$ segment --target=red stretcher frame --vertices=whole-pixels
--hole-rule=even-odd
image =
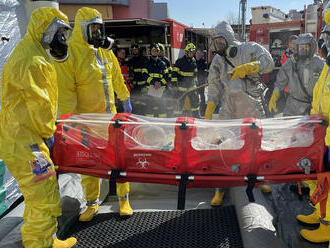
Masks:
[[[52,153],[52,158],[58,172],[70,172],[110,179],[111,185],[115,182],[134,182],[179,185],[179,195],[185,194],[185,187],[219,187],[248,186],[248,197],[253,201],[252,188],[264,183],[269,184],[317,179],[317,174],[328,171],[328,167],[324,160],[324,155],[326,150],[324,139],[327,125],[320,115],[303,116],[301,123],[294,128],[298,130],[313,130],[313,141],[311,145],[303,147],[292,147],[271,151],[263,150],[261,145],[263,134],[262,120],[251,118],[246,118],[241,121],[240,132],[240,139],[244,140],[244,144],[240,149],[212,150],[197,150],[192,145],[192,139],[196,136],[199,129],[199,124],[204,120],[196,120],[190,117],[179,117],[172,123],[163,122],[159,124],[155,118],[155,125],[172,125],[175,133],[173,149],[169,150],[142,149],[132,145],[129,139],[132,129],[144,123],[139,123],[139,116],[121,113],[111,116],[106,127],[108,131],[107,139],[88,134],[88,125],[83,121],[79,122],[80,115],[67,114],[60,117],[55,134],[55,141]],[[80,139],[80,143],[74,142],[69,142],[70,135],[75,136],[74,140]],[[221,123],[216,121],[210,122],[204,122],[212,128],[212,124]],[[310,165],[309,169],[304,169],[304,165]],[[78,117],[74,121],[73,117]]]

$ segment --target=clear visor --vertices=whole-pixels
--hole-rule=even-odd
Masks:
[[[219,38],[215,38],[213,41],[213,44],[216,51],[222,51],[226,48],[227,44],[225,39],[221,37],[217,37]]]
[[[41,42],[44,48],[49,48],[49,44],[51,43],[54,38],[55,34],[58,33],[58,32],[63,34],[67,42],[71,37],[72,33],[72,29],[69,24],[57,18],[54,18],[43,34],[43,37]]]
[[[301,56],[306,57],[310,55],[310,44],[300,44],[298,45],[297,46],[298,56]]]
[[[91,35],[93,30],[100,30],[101,35],[105,34],[104,33],[104,26],[103,22],[101,18],[97,16],[97,17],[87,20],[82,20],[81,23],[81,29],[83,36],[84,40],[87,42],[91,39],[92,35]]]

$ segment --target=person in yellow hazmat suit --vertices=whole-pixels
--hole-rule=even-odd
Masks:
[[[329,70],[330,62],[330,3],[328,3],[324,9],[323,16],[325,23],[319,44],[322,52],[322,56],[326,59],[326,63],[316,84],[313,91],[313,98],[312,105],[311,114],[320,114],[326,118],[329,123],[330,107],[330,88],[329,84],[330,78],[330,68]],[[325,218],[321,218],[320,209],[320,204],[316,204],[315,208],[312,214],[308,215],[297,215],[297,219],[303,223],[312,224],[319,224],[318,228],[314,230],[302,229],[299,234],[305,239],[311,242],[316,243],[330,242],[330,192],[328,192],[328,197],[326,207],[326,214]],[[328,148],[330,145],[330,127],[326,129],[325,143]],[[307,181],[310,188],[310,194],[312,194],[316,187],[316,181]],[[329,147],[328,149],[328,161],[329,159]]]
[[[0,156],[5,162],[10,172],[15,178],[24,197],[25,206],[24,215],[24,223],[21,228],[23,247],[28,248],[43,248],[54,247],[59,248],[72,247],[76,242],[75,237],[64,240],[57,239],[55,234],[57,230],[57,217],[61,215],[61,208],[59,188],[53,163],[50,158],[50,150],[53,143],[53,134],[56,129],[55,123],[57,115],[58,98],[56,72],[52,61],[63,61],[68,58],[66,39],[70,27],[66,16],[56,8],[48,7],[42,7],[33,12],[27,28],[27,32],[8,58],[3,68],[1,78],[1,99],[0,126]]]
[[[234,119],[247,117],[264,118],[266,117],[263,101],[263,86],[260,79],[260,74],[271,72],[274,67],[274,62],[269,52],[260,45],[254,42],[241,42],[236,39],[232,27],[226,22],[221,22],[216,27],[216,33],[213,37],[213,43],[216,54],[213,59],[209,70],[208,81],[208,102],[205,114],[205,119],[212,120],[212,115],[215,110],[217,102],[221,101],[221,107],[220,119]],[[211,202],[211,206],[217,206],[222,204],[224,192],[217,188],[215,194]],[[271,187],[265,184],[260,187],[263,192],[271,192]]]
[[[84,7],[78,10],[75,18],[75,22],[71,40],[68,43],[68,50],[69,58],[66,62],[56,64],[59,88],[59,110],[60,114],[69,113],[109,113],[116,114],[114,92],[123,103],[124,111],[130,113],[132,109],[129,98],[129,91],[125,85],[117,59],[111,49],[113,41],[109,38],[105,36],[105,32],[101,14],[95,9]],[[87,208],[79,217],[79,221],[90,221],[97,212],[99,207],[98,200],[100,193],[100,178],[90,176],[82,175],[82,185],[87,203]],[[117,194],[119,199],[120,211],[120,216],[128,216],[134,214],[128,200],[129,183],[117,183]]]

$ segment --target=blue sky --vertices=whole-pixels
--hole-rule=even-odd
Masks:
[[[170,18],[172,18],[187,25],[197,27],[203,27],[201,23],[205,23],[205,27],[210,27],[216,25],[218,21],[227,20],[229,15],[234,15],[238,17],[239,4],[240,0],[154,0],[154,2],[167,2],[168,4]],[[271,6],[279,9],[286,13],[291,9],[303,10],[305,4],[307,5],[313,3],[313,0],[247,0],[247,22],[251,17],[251,12],[250,8],[257,6]]]

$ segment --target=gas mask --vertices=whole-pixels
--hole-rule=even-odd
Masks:
[[[67,39],[64,33],[59,31],[55,34],[55,35],[52,41],[49,45],[50,46],[50,50],[49,50],[52,57],[58,62],[64,62],[68,57],[68,52],[67,54],[68,47],[67,43],[66,45]]]
[[[226,51],[228,47],[227,43],[224,38],[220,37],[217,38],[213,40],[213,41],[216,53],[220,55],[221,56],[226,56]]]
[[[320,48],[322,55],[322,57],[326,59],[326,62],[329,67],[330,65],[330,50],[329,52],[330,44],[330,31],[325,30],[330,28],[330,27],[326,27],[329,25],[326,25],[323,30],[322,33],[321,37],[318,42],[318,47]]]
[[[68,54],[67,52],[68,48],[67,41],[68,40],[71,33],[71,27],[65,22],[57,18],[55,18],[52,22],[47,28],[43,34],[43,37],[41,41],[42,46],[49,51],[50,54],[56,62],[63,62],[68,58]]]
[[[88,44],[92,45],[96,48],[100,47],[109,50],[111,49],[114,43],[114,40],[110,38],[105,35],[105,30],[103,22],[99,17],[97,17],[88,21],[87,28],[87,40]]]
[[[298,45],[297,46],[297,54],[298,60],[304,61],[305,60],[309,58],[310,56],[311,58],[311,51],[310,51],[311,49],[310,44],[300,44]]]

